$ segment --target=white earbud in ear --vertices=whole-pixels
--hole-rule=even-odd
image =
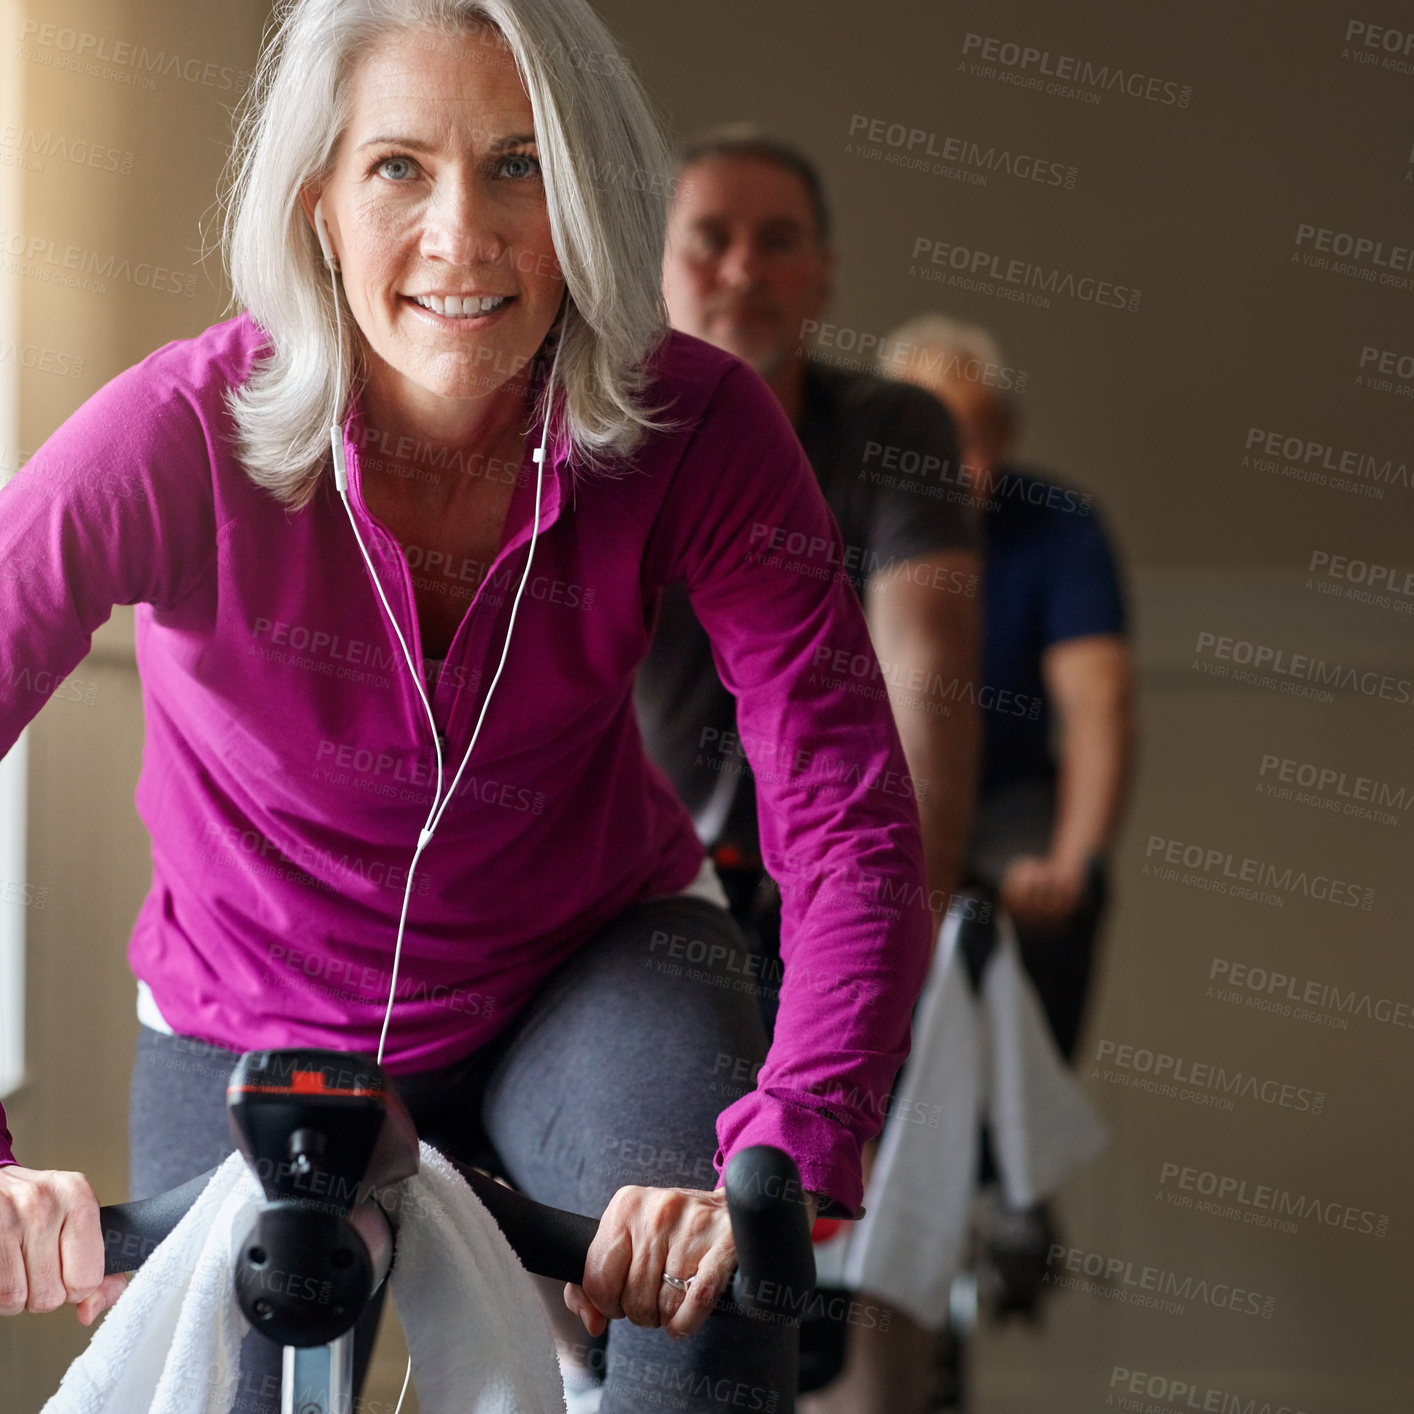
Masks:
[[[326,222],[322,212],[322,196],[316,203],[313,214],[313,219],[316,233],[325,262],[331,269],[335,268],[335,257],[330,239]]]

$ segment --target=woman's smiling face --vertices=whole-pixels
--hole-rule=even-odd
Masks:
[[[319,196],[349,307],[362,334],[372,386],[390,404],[415,410],[428,396],[478,400],[514,381],[535,355],[555,319],[565,284],[552,242],[530,102],[507,46],[491,30],[475,29],[453,37],[418,29],[393,32],[368,49],[351,77],[351,118],[337,149],[335,167],[321,193],[307,188],[301,199],[310,216]]]

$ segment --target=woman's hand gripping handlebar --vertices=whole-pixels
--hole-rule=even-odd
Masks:
[[[35,1170],[15,1165],[0,1168],[0,1315],[52,1311],[65,1304],[76,1304],[79,1321],[87,1326],[118,1299],[127,1280],[105,1264],[99,1205],[85,1176],[74,1172]]]
[[[802,1192],[796,1165],[778,1149],[760,1146],[740,1152],[728,1167],[723,1188],[709,1194],[692,1189],[621,1188],[607,1207],[586,1257],[582,1278],[566,1285],[565,1301],[591,1334],[601,1334],[610,1318],[624,1317],[637,1326],[664,1328],[672,1338],[694,1334],[714,1312],[787,1320],[800,1316],[814,1287],[814,1266],[809,1234],[812,1200]]]

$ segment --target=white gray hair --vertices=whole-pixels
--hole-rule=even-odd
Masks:
[[[952,373],[988,388],[998,429],[1008,435],[1016,434],[1018,415],[1015,401],[1000,377],[1004,364],[1003,350],[994,336],[982,326],[967,324],[934,312],[917,316],[888,333],[877,358],[878,370],[887,377],[904,377],[935,390],[937,376]]]
[[[1001,367],[1005,364],[1001,348],[993,335],[982,326],[966,324],[938,313],[925,313],[907,321],[889,333],[885,341],[886,346],[921,348],[959,355],[965,359]]]
[[[646,432],[662,426],[644,400],[643,362],[668,331],[661,286],[666,204],[672,181],[668,149],[655,113],[609,31],[584,0],[281,0],[240,113],[225,189],[223,244],[236,305],[247,310],[272,344],[247,381],[229,395],[240,455],[251,478],[293,509],[305,505],[315,494],[327,455],[331,411],[345,409],[362,366],[360,341],[347,303],[342,304],[344,348],[340,359],[332,284],[298,198],[305,185],[326,178],[350,116],[350,85],[356,62],[374,42],[390,32],[418,27],[454,34],[483,27],[504,38],[532,104],[554,247],[569,289],[559,336],[557,425],[587,465],[632,452]],[[544,416],[556,391],[546,386],[535,418]]]

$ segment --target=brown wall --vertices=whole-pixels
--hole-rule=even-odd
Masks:
[[[1411,1251],[1408,1028],[1353,1015],[1344,1029],[1224,1003],[1205,994],[1214,961],[1258,965],[1377,999],[1414,1000],[1414,968],[1407,948],[1409,807],[1384,824],[1259,794],[1264,756],[1292,758],[1410,789],[1409,707],[1347,689],[1326,703],[1210,675],[1198,668],[1197,636],[1210,632],[1413,680],[1407,614],[1316,592],[1304,571],[1315,550],[1411,568],[1407,484],[1375,483],[1378,499],[1243,464],[1247,430],[1261,427],[1400,464],[1411,452],[1410,396],[1357,384],[1362,347],[1414,354],[1414,291],[1300,263],[1300,223],[1414,247],[1414,71],[1358,64],[1344,38],[1353,17],[1414,32],[1407,7],[1204,3],[1164,7],[880,3],[865,9],[836,0],[726,0],[699,6],[611,2],[601,5],[677,130],[749,116],[802,143],[823,163],[836,210],[841,261],[835,323],[875,335],[922,308],[940,308],[992,326],[1027,377],[1025,454],[1098,492],[1124,549],[1135,590],[1144,739],[1099,992],[1088,1030],[1086,1083],[1116,1132],[1115,1146],[1065,1193],[1065,1241],[1079,1248],[1272,1297],[1270,1318],[1242,1316],[1190,1297],[1180,1315],[1070,1291],[1055,1302],[1045,1329],[979,1341],[979,1409],[1071,1414],[1105,1407],[1116,1366],[1320,1414],[1391,1414],[1410,1405],[1403,1277]],[[8,0],[0,9],[0,45],[18,50],[24,16],[200,62],[147,88],[58,67],[61,39],[22,59],[24,125],[39,141],[99,141],[131,172],[97,170],[52,154],[20,173],[23,235],[160,265],[196,280],[190,298],[114,279],[105,293],[61,288],[5,261],[20,300],[23,342],[83,363],[78,376],[23,369],[18,446],[0,447],[0,469],[9,470],[98,385],[166,340],[196,333],[225,307],[218,260],[198,266],[235,97],[221,71],[251,67],[265,7],[171,0]],[[32,729],[29,875],[50,897],[29,921],[29,1084],[7,1103],[25,1159],[87,1169],[105,1197],[123,1190],[124,1098],[135,1027],[122,945],[146,882],[146,840],[130,805],[141,749],[141,710],[124,614],[74,676],[97,689],[90,704],[54,701]],[[1107,1040],[1229,1067],[1325,1094],[1319,1116],[1247,1099],[1229,1113],[1121,1086],[1089,1062]],[[1273,1231],[1163,1202],[1163,1164],[1185,1165],[1389,1216],[1383,1238],[1303,1219],[1295,1232]],[[1133,313],[1058,295],[1043,309],[910,274],[920,237],[1142,291]],[[963,68],[970,33],[1171,82],[1187,106],[1104,92],[1099,104],[1036,92]],[[1369,908],[1348,909],[1286,890],[1278,906],[1144,873],[1154,837],[1372,889]],[[1076,169],[1070,190],[991,173],[984,186],[851,153],[855,117],[919,129],[939,152],[953,136]],[[36,1411],[84,1338],[69,1312],[0,1323],[0,1386],[5,1410]],[[390,1350],[377,1398],[402,1371]],[[17,148],[1,133],[0,160],[14,169]]]
[[[1254,426],[1408,462],[1410,400],[1355,387],[1362,346],[1411,352],[1412,269],[1401,291],[1293,263],[1300,223],[1403,245],[1414,243],[1414,120],[1409,113],[1414,74],[1374,70],[1342,57],[1351,16],[1410,31],[1407,7],[1261,3],[1136,6],[1112,0],[1083,5],[884,2],[864,8],[839,0],[724,0],[705,7],[611,0],[601,6],[677,131],[750,118],[803,145],[821,164],[836,208],[841,276],[833,314],[840,326],[880,335],[920,309],[938,308],[991,327],[1030,377],[1021,405],[1029,430],[1023,451],[1100,492],[1139,564],[1295,566],[1338,525],[1362,554],[1400,553],[1400,507],[1414,503],[1408,484],[1375,502],[1242,468],[1246,434]],[[1060,296],[1046,310],[911,275],[919,237],[1141,292],[1134,314]],[[856,117],[920,131],[940,154],[954,138],[1076,169],[1073,189],[988,172],[986,185],[893,165],[859,152]],[[967,73],[969,34],[1161,82],[1155,102],[1104,90],[1097,105]],[[862,146],[906,157],[928,150],[866,142]]]

